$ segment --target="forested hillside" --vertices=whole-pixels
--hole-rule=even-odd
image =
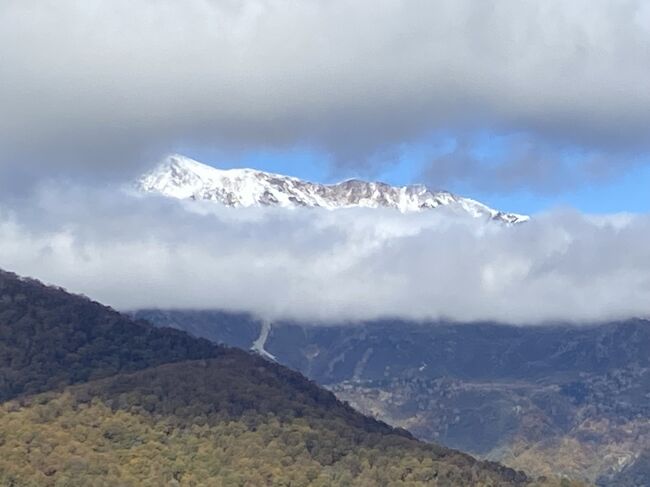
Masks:
[[[0,401],[22,394],[39,392],[60,386],[112,375],[122,371],[130,371],[181,360],[215,357],[221,351],[207,340],[194,338],[183,332],[171,329],[157,329],[143,321],[134,321],[117,312],[81,296],[72,295],[59,288],[45,286],[33,279],[21,278],[11,273],[0,271]]]
[[[93,301],[4,272],[0,274],[0,366],[2,403],[0,407],[0,486],[104,486],[359,485],[508,486],[573,484],[551,480],[533,481],[524,474],[493,463],[479,462],[465,454],[414,440],[409,434],[362,415],[298,373],[242,351],[217,346],[177,331],[154,328],[145,322],[135,322]]]
[[[478,464],[470,457],[439,447],[419,443],[338,403],[333,396],[287,371],[278,375],[258,359],[253,360],[241,353],[230,353],[218,359],[176,363],[69,388],[61,393],[48,393],[5,403],[0,423],[0,457],[0,485],[89,485],[92,479],[100,477],[106,485],[252,485],[521,485],[527,483],[524,475],[493,464]]]
[[[393,425],[406,428],[419,438],[454,448],[538,475],[558,475],[589,480],[603,487],[646,486],[650,464],[650,355],[650,321],[639,319],[579,326],[572,325],[520,326],[486,323],[414,322],[395,318],[368,322],[329,324],[286,322],[267,323],[264,351],[283,364],[322,384],[360,411]],[[216,311],[140,310],[133,315],[161,326],[172,326],[220,343],[253,345],[252,330],[257,329],[259,337],[262,322],[253,316]],[[235,322],[241,323],[240,334],[234,338]]]

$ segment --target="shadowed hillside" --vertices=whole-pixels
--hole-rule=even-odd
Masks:
[[[0,363],[2,404],[0,418],[0,484],[10,486],[105,486],[354,485],[512,486],[535,485],[560,485],[553,481],[533,482],[523,474],[491,462],[478,462],[467,455],[443,447],[421,443],[407,433],[360,414],[296,372],[241,351],[220,347],[178,331],[154,328],[145,322],[135,322],[88,299],[5,272],[0,274]]]
[[[590,480],[604,487],[649,486],[647,453],[650,449],[650,354],[650,321],[639,319],[589,326],[509,326],[492,323],[460,324],[428,322],[422,323],[388,319],[371,322],[335,325],[288,322],[274,322],[264,341],[264,352],[328,388],[362,412],[412,432],[415,436],[539,475],[557,474]],[[177,327],[222,343],[230,344],[238,322],[242,325],[236,343],[254,344],[250,331],[262,324],[252,316],[214,311],[140,310],[135,315],[158,323]]]

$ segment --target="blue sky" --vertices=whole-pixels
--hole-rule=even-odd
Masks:
[[[0,100],[4,123],[0,123],[0,191],[17,191],[16,172],[24,173],[25,184],[42,177],[74,175],[88,182],[136,174],[172,150],[221,167],[251,166],[326,183],[357,176],[399,184],[420,182],[474,198],[504,210],[531,213],[568,206],[587,212],[650,212],[650,64],[648,60],[650,13],[647,0],[590,0],[534,2],[477,2],[473,0],[441,0],[434,2],[386,2],[381,9],[375,0],[294,2],[280,0],[221,2],[186,0],[159,10],[146,3],[90,1],[93,8],[79,8],[78,2],[62,0],[56,10],[14,2],[0,8],[0,45],[13,46],[4,57]],[[383,154],[382,160],[368,160],[368,154]]]
[[[396,185],[427,183],[424,173],[433,156],[449,150],[449,145],[404,144],[390,162],[367,169],[366,165],[333,166],[327,154],[306,148],[279,150],[264,149],[237,154],[202,148],[182,147],[179,152],[205,163],[221,168],[249,167],[266,171],[289,175],[317,182],[330,183],[349,178],[361,178],[381,181]],[[617,213],[621,212],[650,213],[650,166],[646,165],[625,166],[623,172],[607,179],[598,181],[585,181],[573,187],[554,191],[508,190],[489,190],[476,188],[471,179],[453,181],[441,188],[464,196],[476,199],[493,207],[508,211],[530,214],[560,208],[572,208],[588,213]],[[494,154],[493,144],[488,141],[477,149],[484,154]]]

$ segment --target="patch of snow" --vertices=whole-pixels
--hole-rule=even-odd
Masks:
[[[527,221],[528,216],[498,211],[472,199],[460,197],[445,191],[434,191],[421,184],[397,187],[378,182],[370,182],[352,179],[329,185],[314,183],[283,175],[250,169],[239,169],[221,170],[180,155],[171,155],[153,170],[139,179],[135,184],[140,191],[156,193],[172,198],[214,201],[231,207],[274,206],[287,207],[318,207],[330,210],[354,207],[379,208],[393,208],[403,213],[428,210],[443,206],[474,217],[511,224]]]
[[[275,361],[277,361],[276,357],[267,351],[266,351],[264,347],[271,329],[271,322],[265,320],[262,324],[259,337],[254,341],[252,345],[251,350],[268,359]]]

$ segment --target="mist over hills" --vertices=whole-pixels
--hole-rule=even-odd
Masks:
[[[572,211],[557,211],[538,215],[523,224],[505,224],[456,212],[449,205],[402,213],[394,208],[351,207],[332,211],[319,207],[250,206],[233,208],[213,201],[169,198],[156,193],[125,192],[119,187],[60,186],[52,182],[16,201],[0,200],[0,260],[16,270],[91,296],[122,310],[152,307],[199,309],[224,309],[256,313],[267,318],[331,322],[366,320],[394,316],[415,320],[450,319],[463,322],[489,320],[507,323],[592,322],[648,316],[647,281],[650,259],[650,248],[644,244],[650,236],[650,218],[645,215],[587,215]]]

